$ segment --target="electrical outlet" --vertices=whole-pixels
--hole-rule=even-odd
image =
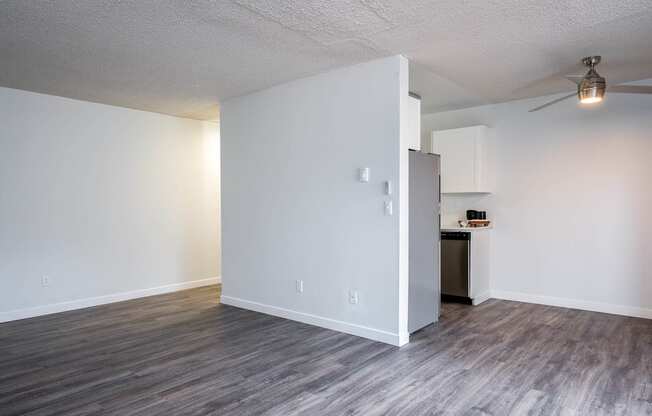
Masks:
[[[359,299],[357,290],[350,290],[349,293],[349,303],[354,305],[358,304]]]
[[[296,283],[296,292],[299,293],[303,293],[303,280],[296,280],[295,285]]]
[[[42,286],[45,287],[49,287],[51,282],[50,276],[46,275],[43,275],[41,281]]]

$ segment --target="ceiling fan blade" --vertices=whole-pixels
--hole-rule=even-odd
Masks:
[[[565,75],[564,78],[576,84],[579,84],[581,81],[585,76],[586,75]]]
[[[573,93],[554,100],[535,108],[529,110],[528,112],[532,112],[540,110],[544,108],[562,101],[568,99],[572,97],[576,97],[578,93]]]
[[[627,85],[615,85],[617,86],[608,87],[607,91],[614,93],[620,93],[641,94],[652,94],[652,86]]]

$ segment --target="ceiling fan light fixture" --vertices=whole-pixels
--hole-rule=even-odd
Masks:
[[[597,103],[602,101],[604,99],[601,97],[596,97],[598,96],[594,97],[591,97],[581,98],[580,101],[582,104],[592,104]]]
[[[604,97],[606,86],[604,82],[600,84],[595,84],[582,86],[578,87],[578,95],[579,99],[582,104],[590,104],[597,103],[602,101]]]
[[[581,103],[586,104],[591,104],[601,102],[604,98],[606,87],[606,80],[597,73],[592,66],[591,68],[580,82],[578,85],[578,96]]]
[[[601,56],[590,56],[582,59],[582,63],[589,68],[588,72],[583,76],[571,75],[566,75],[566,79],[577,84],[577,92],[555,99],[544,104],[529,110],[529,112],[535,112],[552,105],[572,98],[577,97],[582,104],[594,104],[603,101],[607,86],[605,78],[600,76],[595,69],[595,66],[601,62]],[[609,88],[610,93],[641,94],[652,94],[652,86],[642,85],[616,85]]]

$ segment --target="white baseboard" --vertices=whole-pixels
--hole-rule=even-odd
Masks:
[[[287,319],[321,327],[353,335],[362,337],[396,346],[401,346],[409,343],[409,334],[398,334],[337,320],[269,305],[228,296],[221,295],[221,303]]]
[[[491,293],[488,291],[487,291],[473,298],[472,303],[474,305],[478,305],[490,299],[491,297]]]
[[[577,299],[553,297],[541,295],[536,295],[516,292],[492,290],[491,297],[497,299],[507,300],[561,307],[597,312],[633,317],[652,319],[652,309],[604,303],[581,300]]]
[[[211,278],[173,284],[151,288],[137,290],[81,299],[58,303],[15,310],[0,312],[0,323],[45,315],[96,306],[106,304],[139,298],[168,293],[199,287],[217,284],[221,282],[220,276]]]

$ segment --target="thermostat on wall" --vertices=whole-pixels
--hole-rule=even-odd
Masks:
[[[369,182],[370,178],[370,171],[368,167],[364,167],[366,168],[360,168],[359,171],[359,181],[365,183]]]

